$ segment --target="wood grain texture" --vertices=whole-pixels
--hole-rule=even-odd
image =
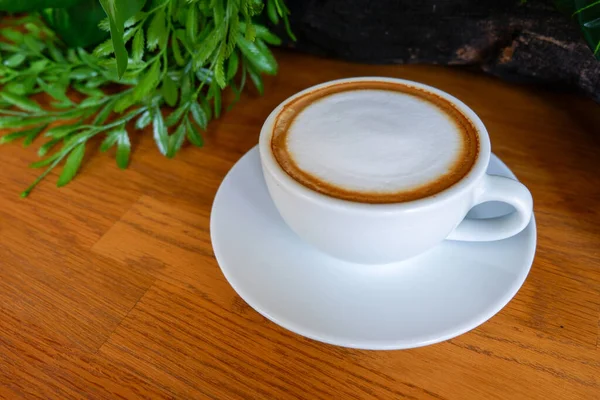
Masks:
[[[597,104],[573,96],[510,85],[482,75],[446,68],[414,66],[368,66],[336,62],[287,53],[277,53],[282,68],[278,76],[267,80],[265,97],[247,94],[233,110],[210,126],[203,150],[187,146],[171,161],[160,156],[149,133],[134,139],[133,162],[127,171],[118,170],[111,156],[90,153],[79,176],[66,188],[54,188],[55,173],[24,201],[17,195],[38,173],[24,167],[36,158],[34,150],[12,145],[0,149],[0,398],[53,399],[333,399],[590,399],[600,397],[600,115]],[[209,233],[210,207],[219,184],[232,165],[256,143],[262,121],[278,103],[299,90],[330,79],[365,75],[377,75],[407,78],[434,85],[460,98],[478,113],[490,131],[493,149],[533,192],[539,239],[535,263],[522,289],[501,312],[479,328],[447,342],[415,350],[379,352],[351,350],[318,343],[286,331],[257,314],[238,297],[223,277],[213,256]]]

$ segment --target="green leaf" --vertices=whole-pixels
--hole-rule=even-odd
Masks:
[[[101,20],[98,25],[99,29],[100,29],[106,32],[110,32],[110,22],[108,18],[109,17],[106,17]]]
[[[225,46],[222,44],[216,59],[214,67],[214,74],[216,81],[221,88],[224,88],[226,85],[225,74],[224,70],[225,54]]]
[[[117,72],[117,63],[116,58],[113,57],[109,58],[105,58],[99,59],[98,64],[101,68],[101,74],[105,80],[110,81],[118,81],[120,80],[119,76]]]
[[[163,117],[158,107],[156,107],[154,111],[153,126],[153,133],[154,139],[161,154],[166,155],[168,151],[169,136],[164,122]]]
[[[79,67],[74,69],[69,73],[69,77],[72,79],[77,80],[84,80],[92,78],[97,76],[98,72],[95,70],[91,68],[87,67]]]
[[[94,49],[93,54],[97,57],[101,57],[109,55],[113,53],[114,53],[114,49],[112,40],[108,39],[99,45]]]
[[[277,64],[273,56],[262,40],[258,39],[254,42],[247,41],[241,34],[238,38],[238,45],[241,51],[251,64],[255,67],[258,72],[264,72],[270,74],[276,74],[277,70]]]
[[[174,81],[170,78],[168,74],[165,74],[162,85],[161,92],[167,104],[172,107],[177,104],[178,94],[178,89]]]
[[[185,73],[183,74],[181,81],[181,91],[180,104],[189,100],[191,95],[191,89],[192,91],[191,84],[189,74]]]
[[[220,88],[216,85],[212,84],[210,88],[212,92],[213,100],[214,114],[216,118],[219,118],[221,111],[221,92]]]
[[[269,29],[264,26],[256,24],[253,24],[256,32],[256,37],[262,39],[263,41],[272,45],[280,45],[282,41],[278,36],[269,31]],[[245,24],[243,24],[242,29],[245,29]]]
[[[98,89],[98,87],[102,86],[109,82],[102,76],[91,78],[85,82],[85,86],[77,85],[72,86],[82,93],[92,96],[94,96],[96,92],[98,96],[104,93],[101,89]]]
[[[186,6],[184,1],[180,1],[182,2],[177,2],[173,4],[173,8],[172,15],[171,13],[173,23],[178,22],[180,26],[185,26],[186,24],[186,17],[189,10]],[[193,7],[197,7],[194,4]]]
[[[123,79],[134,82],[139,76],[141,71],[148,67],[150,65],[143,60],[136,60],[130,59],[129,66],[128,64],[128,69],[124,75],[123,74]]]
[[[0,137],[0,145],[12,142],[27,135],[27,131],[26,130],[24,131],[19,131],[4,135],[4,136]]]
[[[278,25],[279,21],[279,16],[276,9],[275,2],[274,0],[268,0],[267,5],[267,13],[270,20],[274,25]]]
[[[146,110],[137,120],[135,125],[136,129],[142,130],[146,127],[152,122],[153,118],[152,112],[150,110]]]
[[[175,61],[178,66],[182,66],[186,63],[181,53],[180,44],[179,46],[179,41],[176,36],[177,35],[172,35],[171,40],[171,48]]]
[[[67,125],[61,125],[53,127],[45,132],[43,136],[50,137],[56,139],[63,139],[71,133],[79,129],[81,122],[76,122],[78,123]]]
[[[1,29],[0,31],[0,35],[1,35],[10,41],[16,43],[16,44],[20,44],[22,43],[24,39],[24,35],[20,32],[15,30],[9,29]],[[2,0],[0,0],[1,3]]]
[[[72,85],[73,88],[79,92],[87,96],[96,97],[101,97],[105,95],[103,91],[94,86],[88,86],[89,83],[94,81],[91,80],[86,83],[86,86],[81,85],[76,83]],[[97,78],[92,78],[95,79]]]
[[[198,100],[207,118],[207,121],[210,121],[212,118],[212,110],[207,100],[204,96],[200,95],[198,98]]]
[[[135,35],[133,40],[132,47],[132,59],[137,62],[141,62],[143,58],[144,52],[144,32],[142,28],[140,28]]]
[[[229,81],[234,78],[238,70],[239,66],[239,58],[237,52],[234,51],[228,60],[226,76],[226,80]]]
[[[248,8],[248,14],[251,16],[259,15],[263,10],[264,6],[263,0],[247,0],[246,4]]]
[[[124,25],[125,28],[129,28],[135,25],[142,20],[146,18],[147,14],[146,12],[142,11],[143,6],[146,2],[146,0],[140,1],[142,2],[136,1],[129,1],[124,4],[130,8],[126,10],[126,14],[130,16],[125,20]],[[139,2],[141,4],[135,4]]]
[[[206,129],[208,121],[208,120],[207,116],[205,112],[201,107],[198,102],[193,102],[191,105],[190,110],[195,122],[201,127],[201,128]]]
[[[187,38],[189,39],[190,43],[195,44],[197,39],[198,25],[198,19],[199,19],[195,5],[192,5],[187,12],[186,29]]]
[[[34,134],[36,136],[45,128],[45,125],[40,126],[15,132],[0,137],[0,144],[8,143],[23,137],[26,137],[26,139]]]
[[[203,140],[202,136],[198,130],[190,123],[188,119],[186,119],[187,137],[190,142],[191,143],[196,146],[201,147],[202,147],[204,143]]]
[[[115,113],[121,113],[136,103],[136,99],[134,97],[133,93],[129,93],[119,98],[115,104],[114,109]]]
[[[591,29],[600,27],[600,17],[593,20],[587,22],[582,25],[586,28],[590,28]]]
[[[61,102],[72,104],[71,100],[67,97],[66,92],[66,87],[59,84],[54,84],[50,85],[43,81],[42,79],[38,78],[37,81],[38,84],[43,91],[47,93],[55,99]]]
[[[171,0],[150,0],[149,7],[150,10],[155,10],[161,8],[165,8],[167,5]],[[198,0],[185,0],[179,2],[184,2],[191,3],[196,1]]]
[[[29,165],[30,168],[40,168],[48,165],[52,163],[52,162],[65,156],[70,150],[68,146],[64,145],[62,149],[56,152],[47,158],[34,162]]]
[[[577,9],[573,14],[574,15],[581,13],[586,10],[596,6],[599,5],[600,5],[600,0],[597,0],[583,7]]]
[[[124,169],[128,167],[131,148],[131,144],[129,138],[128,133],[124,126],[121,127],[123,128],[119,131],[117,143],[116,160],[119,168]]]
[[[30,35],[26,35],[23,39],[25,45],[34,53],[39,55],[41,52],[45,47],[44,43]]]
[[[4,90],[18,95],[27,95],[32,92],[36,82],[36,76],[29,76],[25,75],[23,79],[13,81],[4,86]]]
[[[268,68],[262,69],[258,69],[262,72],[273,75],[277,73],[278,66],[274,56],[271,51],[262,39],[257,38],[255,42],[256,47],[257,47],[265,61],[265,65],[268,65]]]
[[[110,115],[112,113],[118,99],[116,96],[115,98],[111,100],[100,110],[96,116],[93,121],[93,125],[99,125],[97,126],[104,124]]]
[[[115,52],[114,46],[111,38],[102,43],[97,46],[94,50],[94,55],[97,57],[102,57],[107,56]],[[126,43],[131,39],[136,32],[136,28],[132,28],[127,30],[123,36],[123,42]],[[138,32],[142,31],[140,29]],[[143,42],[142,45],[143,47]]]
[[[281,4],[279,4],[279,0],[274,0],[275,5],[278,13],[281,17],[282,16],[284,15],[284,10],[281,6]]]
[[[98,68],[98,62],[99,62],[98,58],[90,54],[82,48],[77,48],[77,54],[81,60],[82,61],[91,68]],[[79,64],[78,60],[74,61],[72,61],[72,63],[77,64]]]
[[[54,118],[48,116],[42,117],[14,117],[11,116],[7,117],[0,117],[0,129],[13,129],[18,128],[35,125],[43,124],[47,123]]]
[[[124,32],[125,21],[130,17],[141,10],[145,3],[145,0],[99,0],[102,6],[109,19],[110,28],[117,65],[117,71],[119,78],[123,75],[127,68],[128,60],[128,55],[125,47]]]
[[[32,100],[26,97],[12,93],[8,92],[0,92],[0,97],[5,101],[26,111],[30,111],[34,112],[39,111],[43,111],[39,104]]]
[[[79,144],[72,150],[67,158],[61,174],[59,177],[57,184],[58,187],[62,187],[71,181],[77,173],[81,165],[85,152],[85,142]]]
[[[39,37],[41,32],[41,29],[34,23],[28,22],[24,24],[24,27],[30,32],[37,37]]]
[[[92,107],[97,106],[101,104],[105,101],[105,98],[101,97],[89,97],[80,102],[78,107],[83,108]]]
[[[238,13],[237,12],[230,18],[229,25],[229,30],[227,38],[227,42],[226,49],[225,58],[228,58],[236,48],[237,38],[240,33],[240,22]]]
[[[600,41],[599,41],[594,50],[593,53],[595,56],[599,54],[600,50]]]
[[[62,119],[80,118],[84,119],[90,116],[94,111],[92,108],[86,108],[82,109],[75,107],[71,109],[64,112],[61,116]],[[56,120],[56,117],[53,117],[53,120]]]
[[[47,124],[42,125],[28,130],[28,134],[25,138],[23,142],[23,146],[26,147],[33,143],[33,142],[39,135],[47,126]]]
[[[54,146],[60,142],[62,142],[62,139],[58,138],[54,139],[52,139],[43,144],[38,150],[38,155],[41,157],[46,155]]]
[[[251,79],[258,91],[260,95],[264,95],[264,87],[262,79],[259,73],[253,70],[253,68],[249,66],[248,71],[248,73]]]
[[[213,18],[216,23],[222,23],[223,20],[224,22],[225,16],[225,12],[223,4],[223,0],[212,0],[211,4],[213,11]]]
[[[182,45],[183,45],[187,52],[188,53],[193,55],[195,52],[195,50],[191,48],[189,43],[188,42],[186,34],[184,30],[182,29],[176,29],[173,36],[177,38]],[[205,38],[204,34],[205,36],[208,32],[208,29],[204,29],[201,34],[198,40],[200,42],[204,40]]]
[[[88,128],[88,129],[78,133],[70,136],[64,140],[64,144],[70,146],[74,146],[79,143],[81,143],[85,141],[99,131],[95,131]]]
[[[0,41],[0,50],[6,52],[20,52],[21,50],[21,48],[19,46],[12,44],[7,43],[3,41]]]
[[[181,118],[184,112],[188,111],[188,104],[186,104],[179,107],[169,114],[169,115],[166,120],[166,124],[169,128],[170,127],[176,124]]]
[[[49,62],[47,59],[42,59],[32,62],[31,61],[30,67],[28,71],[35,74],[39,73],[45,70]]]
[[[244,36],[246,40],[252,42],[254,41],[256,36],[256,32],[253,25],[250,17],[249,16],[246,18],[245,29],[245,34]]]
[[[101,144],[100,149],[101,152],[105,152],[107,151],[117,142],[119,134],[119,129],[116,129],[109,132]]]
[[[140,100],[155,90],[158,84],[160,71],[160,62],[156,60],[152,65],[143,77],[142,77],[133,91],[133,96],[136,101]]]
[[[138,30],[137,28],[129,28],[131,29],[127,29],[124,34],[124,42],[127,43],[132,39]]]
[[[202,82],[206,84],[208,84],[212,83],[214,74],[212,70],[208,68],[198,68],[196,71],[196,76],[200,82]]]
[[[208,13],[210,9],[211,5],[211,0],[198,0],[197,3],[199,8],[202,13]]]
[[[222,39],[222,30],[217,28],[213,29],[201,43],[200,51],[195,55],[194,59],[195,67],[198,68],[202,67],[206,61],[213,53]]]
[[[48,42],[47,45],[49,53],[53,60],[59,63],[65,63],[66,61],[63,55],[56,47],[52,42]]]
[[[25,55],[21,53],[17,53],[4,60],[3,63],[6,66],[10,68],[15,68],[21,65],[25,60]]]
[[[186,129],[185,124],[181,123],[175,133],[169,137],[167,157],[172,158],[178,152],[181,147],[185,139],[186,135]]]
[[[569,5],[560,7],[563,11],[573,11],[573,15],[575,16],[585,40],[590,48],[591,48],[595,57],[600,61],[600,1],[582,0],[571,2],[559,1],[559,6],[566,2]]]
[[[147,32],[147,48],[152,51],[156,49],[157,46],[163,48],[166,41],[167,34],[166,30],[165,21],[165,13],[162,9],[157,12],[151,22]]]
[[[73,64],[78,64],[80,63],[80,59],[78,58],[79,48],[76,50],[72,48],[69,48],[67,51],[67,61]]]
[[[290,13],[289,9],[287,9],[287,8],[283,2],[282,1],[282,6],[285,10],[284,9],[285,13],[280,13],[280,15],[282,15],[284,22],[285,28],[288,35],[293,41],[297,41],[297,39],[293,32],[292,32],[288,16]],[[279,4],[279,0],[277,0],[277,4]]]

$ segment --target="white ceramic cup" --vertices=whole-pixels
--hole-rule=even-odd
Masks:
[[[491,154],[489,137],[485,127],[476,114],[461,101],[446,93],[432,87],[418,83],[399,79],[375,77],[366,77],[337,80],[311,87],[291,97],[274,109],[265,122],[260,133],[259,146],[261,163],[268,190],[275,205],[285,222],[299,237],[322,251],[342,260],[365,264],[381,264],[404,260],[425,252],[444,240],[483,241],[501,240],[517,234],[527,226],[531,218],[533,204],[531,194],[525,186],[510,178],[487,175],[486,171]],[[302,94],[328,86],[345,82],[368,81],[372,80],[402,83],[428,91],[449,100],[474,124],[478,131],[480,147],[478,156],[472,169],[462,180],[433,196],[412,201],[388,204],[369,204],[338,199],[313,191],[295,180],[280,167],[271,150],[271,141],[275,119],[286,104]],[[500,201],[512,205],[516,211],[505,216],[482,220],[464,220],[470,209],[476,205],[487,201]]]

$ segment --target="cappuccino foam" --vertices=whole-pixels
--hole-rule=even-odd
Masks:
[[[478,136],[471,122],[448,101],[429,92],[398,83],[368,81],[343,83],[310,92],[287,105],[277,118],[272,144],[273,153],[279,164],[290,176],[309,188],[330,196],[347,200],[371,203],[387,203],[407,201],[430,196],[449,187],[464,177],[474,164],[478,150]]]

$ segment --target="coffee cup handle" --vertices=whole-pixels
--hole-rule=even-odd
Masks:
[[[533,203],[532,197],[528,189],[521,183],[513,179],[501,176],[486,175],[477,192],[475,205],[490,201],[499,201],[512,205],[517,211],[507,215],[486,219],[464,219],[448,237],[449,240],[468,241],[491,241],[505,239],[515,235],[522,231],[529,223],[532,215]]]

